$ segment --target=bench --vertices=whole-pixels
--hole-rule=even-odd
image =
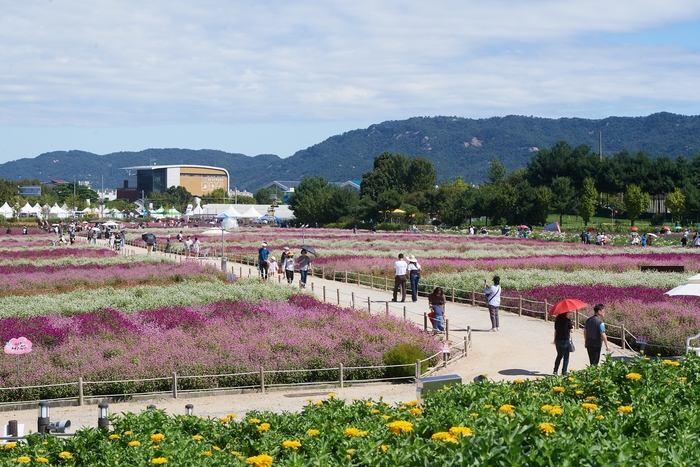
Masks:
[[[657,266],[651,265],[647,266],[640,266],[642,272],[646,271],[665,272],[676,272],[681,273],[685,272],[683,265],[677,266],[673,266],[659,265]]]

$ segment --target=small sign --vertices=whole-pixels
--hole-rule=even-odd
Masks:
[[[32,351],[32,342],[23,336],[19,338],[13,338],[8,341],[4,347],[4,353],[14,355],[19,355],[28,353]]]

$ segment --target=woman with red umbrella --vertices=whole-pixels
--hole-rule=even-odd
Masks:
[[[574,327],[571,317],[571,312],[584,307],[588,305],[580,300],[572,299],[564,299],[553,306],[549,314],[556,317],[554,325],[554,343],[557,351],[557,355],[554,366],[553,374],[557,374],[560,365],[563,359],[562,371],[562,375],[568,375],[568,367],[571,348],[571,332]]]

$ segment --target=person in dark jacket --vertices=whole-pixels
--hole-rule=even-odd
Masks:
[[[571,319],[571,312],[559,314],[556,318],[554,325],[554,339],[553,343],[556,345],[557,356],[555,360],[553,374],[557,374],[560,364],[563,359],[562,375],[568,375],[568,367],[571,349],[570,348],[571,332],[573,328],[573,322]]]
[[[603,304],[597,304],[594,308],[594,315],[587,319],[584,329],[584,336],[585,344],[589,357],[590,365],[598,365],[603,343],[605,343],[606,351],[610,352],[610,349],[605,330],[603,319],[605,315],[605,308]]]

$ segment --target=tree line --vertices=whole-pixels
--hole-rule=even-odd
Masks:
[[[663,156],[653,160],[643,152],[630,153],[624,150],[611,157],[601,157],[584,144],[573,148],[564,140],[551,147],[537,150],[525,167],[508,173],[505,167],[497,158],[492,160],[487,173],[487,181],[480,185],[468,184],[460,177],[438,186],[436,169],[430,161],[422,157],[411,158],[402,154],[382,153],[374,159],[373,169],[363,174],[360,192],[354,193],[329,182],[319,176],[306,176],[288,199],[290,206],[301,223],[315,224],[378,222],[397,216],[410,223],[422,224],[430,220],[452,226],[468,225],[473,218],[487,217],[492,224],[520,224],[543,225],[551,213],[559,214],[560,223],[564,214],[575,213],[587,224],[598,211],[613,216],[626,216],[633,224],[649,210],[652,198],[660,200],[676,222],[680,222],[683,216],[697,217],[700,212],[700,153],[691,159],[680,156],[675,159]]]

